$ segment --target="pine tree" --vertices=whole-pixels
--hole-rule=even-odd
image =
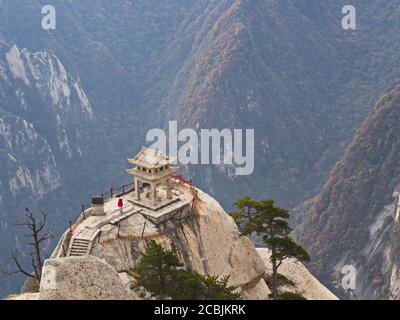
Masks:
[[[171,281],[175,276],[176,269],[183,267],[176,255],[175,255],[170,251],[165,250],[162,246],[158,245],[155,241],[150,241],[147,248],[146,252],[144,252],[140,261],[132,270],[139,285],[145,288],[154,297],[160,299],[164,299],[170,296],[171,290]]]
[[[270,200],[255,201],[250,197],[245,197],[236,201],[235,205],[239,209],[231,214],[238,225],[243,235],[249,235],[254,233],[262,237],[264,244],[271,250],[272,276],[271,286],[272,296],[274,300],[279,299],[278,286],[278,270],[284,260],[288,258],[294,258],[300,261],[310,261],[308,253],[291,238],[289,236],[292,231],[287,221],[289,217],[289,211],[275,206],[274,201]]]
[[[228,285],[229,277],[224,277],[220,279],[218,276],[202,275],[195,272],[185,271],[178,271],[174,280],[174,289],[171,293],[171,298],[175,300],[237,300],[241,297],[239,293],[235,292],[236,288]]]
[[[237,200],[234,204],[239,210],[229,213],[235,221],[242,233],[247,234],[252,232],[246,229],[250,226],[250,222],[252,222],[255,218],[257,213],[255,208],[258,203],[249,196],[245,196],[245,197]]]
[[[220,279],[216,276],[212,276],[202,275],[195,272],[184,270],[182,265],[176,255],[170,251],[164,249],[154,241],[151,241],[146,251],[137,265],[132,270],[133,273],[138,283],[137,288],[143,287],[153,298],[164,299],[170,298],[176,300],[237,300],[241,296],[235,292],[236,288],[228,285],[229,277],[225,277]]]
[[[229,276],[224,277],[220,280],[218,276],[212,276],[198,275],[201,280],[203,285],[203,289],[202,296],[200,300],[237,300],[241,297],[239,293],[235,292],[236,288],[228,285],[229,280]]]

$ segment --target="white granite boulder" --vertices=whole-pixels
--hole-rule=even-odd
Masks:
[[[300,294],[308,300],[339,300],[336,296],[316,279],[301,262],[299,262],[293,259],[287,259],[281,265],[278,272],[293,282],[296,286],[287,286],[283,289],[286,291]],[[267,268],[266,276],[270,275],[272,268],[270,260],[271,253],[269,249],[263,248],[257,248],[257,250],[264,262]]]
[[[76,257],[50,259],[45,261],[41,283],[39,299],[42,300],[126,300],[134,298],[133,294],[127,290],[116,270],[104,261],[92,256]]]

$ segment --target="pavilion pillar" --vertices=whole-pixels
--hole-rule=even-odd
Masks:
[[[167,199],[172,199],[171,184],[170,178],[169,177],[166,181],[166,187]]]
[[[151,192],[152,196],[153,204],[156,205],[157,199],[157,194],[156,183],[152,183],[151,186]]]
[[[135,190],[136,200],[140,200],[140,194],[139,181],[137,177],[136,176],[134,181],[135,183],[135,187],[134,185]]]

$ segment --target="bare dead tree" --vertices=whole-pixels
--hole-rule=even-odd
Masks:
[[[10,251],[10,258],[18,269],[10,274],[21,273],[40,282],[42,274],[43,260],[41,254],[41,243],[52,238],[52,234],[50,230],[46,226],[48,214],[41,211],[41,216],[39,220],[30,210],[26,208],[26,211],[22,220],[15,223],[15,226],[24,227],[28,229],[29,233],[24,236],[30,239],[27,244],[32,247],[32,251],[30,252],[31,260],[31,266],[34,272],[30,272],[25,268],[24,268],[18,259],[17,252],[15,251]]]

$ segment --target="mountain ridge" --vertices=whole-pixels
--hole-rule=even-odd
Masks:
[[[300,242],[307,247],[314,259],[311,263],[312,270],[331,286],[341,278],[341,268],[345,265],[353,265],[357,270],[357,288],[353,294],[362,299],[386,298],[399,299],[397,270],[399,246],[397,245],[400,227],[398,217],[398,195],[400,184],[400,163],[398,157],[400,134],[397,124],[400,118],[400,86],[381,98],[347,149],[343,157],[332,170],[330,178],[319,195],[306,208],[302,208],[302,218],[297,218],[303,223],[296,231],[296,235]]]

